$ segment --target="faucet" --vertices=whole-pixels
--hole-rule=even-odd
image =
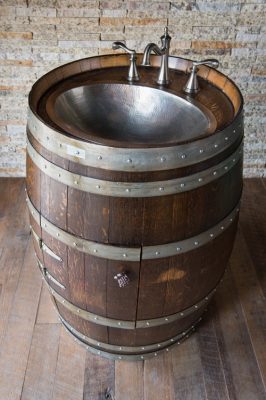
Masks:
[[[136,59],[137,59],[136,55],[136,51],[134,50],[129,49],[124,43],[119,41],[115,41],[112,45],[113,50],[116,50],[120,48],[124,50],[128,53],[130,54],[130,65],[127,80],[131,82],[134,81],[138,81],[139,79],[139,77],[136,65]]]
[[[185,86],[184,85],[183,91],[187,94],[196,94],[199,90],[199,86],[197,77],[198,67],[198,66],[202,65],[206,65],[211,67],[214,68],[218,68],[219,66],[219,61],[215,59],[205,59],[207,60],[199,61],[192,61],[192,65],[189,78]]]
[[[150,66],[150,55],[152,51],[156,54],[161,56],[161,64],[159,74],[157,81],[158,85],[165,85],[169,84],[169,72],[168,61],[170,45],[171,37],[168,33],[168,27],[165,27],[164,31],[164,35],[161,38],[162,47],[160,48],[154,43],[149,43],[146,47],[144,51],[142,63],[141,65],[144,66]]]

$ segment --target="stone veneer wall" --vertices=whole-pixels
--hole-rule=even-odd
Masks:
[[[25,176],[25,133],[27,102],[27,95],[34,81],[49,70],[72,60],[111,52],[111,41],[125,39],[128,46],[142,52],[147,42],[153,41],[157,43],[165,25],[168,25],[172,37],[171,54],[196,59],[211,57],[219,58],[221,65],[220,70],[235,80],[243,92],[245,100],[245,124],[246,130],[245,153],[245,176],[265,176],[266,145],[264,138],[264,126],[266,122],[266,87],[265,82],[266,68],[265,64],[266,56],[265,41],[266,37],[265,0],[245,0],[239,1],[217,0],[143,1],[114,0],[104,1],[67,0],[0,0],[0,162],[0,176]]]

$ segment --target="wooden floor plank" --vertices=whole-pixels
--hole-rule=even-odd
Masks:
[[[132,400],[144,400],[144,382],[143,377],[144,367],[144,363],[140,361],[134,362],[120,361],[116,361],[115,366],[115,386],[116,400],[125,400],[123,399]]]
[[[58,323],[59,319],[58,314],[53,303],[51,299],[51,297],[46,284],[43,281],[42,287],[37,315],[36,321],[36,325],[37,324]]]
[[[266,206],[266,189],[262,179],[246,179],[244,182],[244,187],[240,216],[240,225],[251,257],[253,261],[258,278],[259,283],[264,293],[266,299],[266,270],[265,266],[266,262]]]
[[[221,360],[220,351],[218,344],[213,320],[216,313],[215,307],[211,304],[207,313],[206,313],[202,323],[198,329],[197,336],[198,343],[201,359],[203,376],[207,400],[214,400],[218,399],[229,400],[228,390],[224,374],[223,367]]]
[[[0,283],[1,287],[0,304],[0,346],[4,337],[8,319],[19,280],[19,278],[28,242],[29,236],[28,216],[26,210],[24,187],[24,180],[18,179],[8,180],[5,187],[3,179],[0,179],[0,188],[1,196],[0,203],[1,212],[0,223],[0,245],[1,249],[0,268]],[[16,201],[12,198],[8,200],[10,196],[16,196]]]
[[[8,212],[9,213],[15,210],[15,209],[18,205],[18,199],[21,192],[24,189],[25,185],[25,180],[22,178],[4,178],[0,177],[0,194],[1,192],[0,199],[0,218],[6,216]]]
[[[85,367],[84,383],[84,387],[83,400],[103,400],[106,398],[106,394],[109,389],[112,394],[114,398],[115,395],[115,362],[111,360],[100,357],[91,353],[87,353]]]
[[[86,355],[87,354],[85,348],[74,342],[72,338],[62,325],[61,330],[58,356],[55,374],[54,388],[52,400],[82,400],[83,398],[84,374]]]
[[[0,272],[1,295],[0,296],[0,351],[5,336],[14,298],[18,284],[21,271],[25,255],[26,248],[27,242],[25,243],[17,244],[15,248],[7,248],[3,250],[3,256],[1,257]]]
[[[170,353],[164,353],[161,355],[153,358],[144,362],[144,400],[174,400],[175,398],[172,363]]]
[[[187,340],[186,340],[180,345],[176,345],[172,348],[171,353],[174,383],[175,396],[175,400],[207,400],[204,382],[204,379],[200,354],[197,335],[199,334],[197,332]]]
[[[259,368],[264,385],[264,390],[266,387],[266,313],[266,300],[263,294],[249,251],[241,230],[239,231],[236,243],[231,259],[231,265],[235,283],[244,315],[246,323]]]
[[[23,264],[17,288],[9,314],[8,321],[1,348],[0,361],[0,399],[9,400],[16,400],[20,399],[30,348],[39,299],[40,295],[41,283],[39,272],[36,267],[36,263],[33,252],[32,241],[27,248],[26,257]]]
[[[47,400],[52,398],[54,388],[55,372],[57,363],[59,342],[61,326],[60,324],[41,324],[35,326],[25,378],[21,398],[21,400]]]
[[[219,346],[224,373],[228,391],[230,398],[240,400],[244,399],[251,400],[265,400],[265,393],[256,358],[253,349],[245,319],[239,299],[233,276],[229,267],[222,286],[218,291],[215,299],[216,311],[213,318],[217,339]]]

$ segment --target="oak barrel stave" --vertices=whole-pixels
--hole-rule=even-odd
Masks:
[[[63,323],[70,332],[93,351],[106,355],[140,358],[152,355],[157,347],[165,348],[190,333],[191,327],[198,322],[222,277],[232,249],[238,220],[237,212],[228,226],[214,238],[199,246],[174,256],[145,259],[145,250],[150,246],[160,246],[201,237],[212,228],[223,222],[238,205],[242,190],[242,155],[238,156],[236,162],[223,174],[190,190],[185,190],[174,194],[139,197],[100,195],[80,190],[71,185],[60,182],[58,178],[50,177],[33,162],[29,153],[27,157],[27,193],[40,221],[44,218],[61,232],[69,232],[75,241],[80,238],[98,244],[139,249],[140,259],[132,261],[126,259],[114,260],[87,253],[65,243],[61,239],[53,236],[31,216],[31,227],[41,240],[33,239],[37,257],[45,269],[41,268]],[[211,105],[219,91],[223,91],[233,105],[234,117],[227,113],[227,119],[234,118],[232,125],[226,128],[233,140],[220,151],[211,153],[204,160],[169,168],[132,171],[101,168],[94,165],[84,165],[81,161],[51,150],[30,123],[27,130],[29,143],[43,159],[74,174],[110,182],[145,183],[185,178],[210,170],[231,157],[239,147],[243,137],[242,114],[242,96],[229,78],[204,66],[199,72],[202,89],[197,96],[206,105]],[[47,119],[47,124],[52,126],[45,110],[45,103],[57,90],[75,85],[77,81],[90,82],[94,79],[101,79],[101,73],[92,70],[104,67],[109,79],[123,80],[126,59],[123,55],[99,57],[74,62],[49,73],[34,85],[30,97],[30,108]],[[182,71],[180,80],[173,85],[182,86],[191,62],[187,60],[171,58],[171,76],[175,77],[175,68]],[[114,280],[114,275],[125,270],[130,278],[130,284],[121,290]],[[213,110],[222,130],[225,126],[226,105],[223,111]],[[97,317],[94,322],[78,315],[84,311]],[[131,329],[119,328],[119,321],[131,323]],[[152,57],[152,63],[157,66],[158,58]],[[106,325],[96,320],[106,318]],[[141,346],[147,346],[147,350],[140,350]],[[71,312],[65,305],[70,304]]]

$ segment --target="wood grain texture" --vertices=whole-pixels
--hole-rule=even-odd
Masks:
[[[24,261],[20,259],[16,260],[22,264],[17,287],[13,289],[14,296],[11,303],[11,307],[8,309],[8,316],[0,347],[0,399],[12,400],[20,399],[21,394],[24,382],[24,378],[28,360],[34,327],[41,287],[41,282],[39,272],[36,267],[36,263],[33,250],[33,246],[30,241],[27,250],[27,254]],[[15,268],[13,272],[17,276],[18,272]]]
[[[36,324],[41,324],[58,323],[58,319],[59,319],[57,311],[54,306],[53,302],[51,300],[50,294],[48,290],[47,286],[44,282],[42,286],[41,292],[38,309],[36,321]]]
[[[53,395],[53,400],[83,400],[84,373],[86,356],[86,350],[80,346],[73,346],[73,340],[63,327],[61,327],[58,355],[56,366]],[[68,362],[71,358],[71,363]]]
[[[58,352],[61,324],[50,324],[47,326],[43,324],[35,326],[29,358],[21,398],[21,400],[33,399],[44,400],[53,398],[53,394],[56,368],[58,360]]]
[[[265,246],[264,240],[265,224],[264,206],[265,183],[259,180],[246,180],[240,219],[240,228],[230,262],[230,267],[216,295],[196,332],[182,344],[173,348],[166,354],[141,363],[106,360],[88,353],[74,341],[59,324],[46,287],[42,287],[42,281],[35,263],[33,245],[29,242],[28,215],[24,201],[24,180],[4,180],[0,181],[0,323],[1,336],[0,349],[0,399],[7,400],[51,400],[103,400],[107,389],[111,389],[115,400],[145,400],[149,399],[194,400],[265,400],[265,328],[264,261],[263,257]],[[104,341],[108,341],[108,333],[105,327],[96,333]],[[93,331],[87,331],[89,335],[93,336]],[[116,337],[115,329],[112,335]]]
[[[257,275],[265,297],[266,297],[266,270],[265,266],[266,254],[266,246],[261,246],[261,243],[266,243],[266,210],[265,206],[266,202],[266,185],[264,180],[252,179],[246,179],[244,185],[244,189],[242,201],[242,208],[243,212],[241,214],[240,223],[242,228],[242,232],[250,254],[252,258]]]
[[[175,398],[174,384],[173,371],[173,367],[169,353],[165,353],[160,357],[155,357],[152,359],[145,362],[144,367],[144,400],[159,400],[163,399],[168,400],[174,400]]]
[[[115,364],[115,386],[116,400],[125,400],[123,399],[132,400],[142,400],[144,396],[144,362],[140,361],[132,363],[121,361],[117,361]]]
[[[224,355],[219,357],[223,367],[221,373],[226,384],[229,398],[234,398],[258,400],[263,400],[265,395],[265,390],[258,365],[257,359],[251,339],[249,329],[243,312],[243,308],[236,289],[234,279],[230,269],[225,278],[223,286],[224,290],[220,288],[215,299],[215,303],[218,310],[213,321],[215,332],[220,351]],[[232,271],[235,265],[231,264]]]
[[[220,354],[220,351],[216,336],[213,320],[214,314],[214,310],[212,306],[206,319],[203,323],[199,331],[198,338],[198,343],[203,371],[203,375],[206,394],[207,399],[213,400],[219,398],[229,400],[228,389],[226,384],[224,372]]]
[[[84,389],[83,400],[101,400],[106,398],[106,394],[109,389],[114,396],[115,394],[115,362],[107,359],[101,358],[95,355],[87,354],[85,367],[84,384]],[[95,376],[97,376],[97,380],[95,383]]]
[[[202,362],[197,338],[197,334],[191,336],[189,340],[183,342],[182,345],[176,346],[171,350],[171,355],[173,374],[175,400],[207,400],[207,395],[205,389]]]
[[[242,230],[239,230],[238,238],[231,259],[232,272],[242,307],[242,309],[249,334],[256,357],[257,362],[264,386],[266,389],[266,356],[265,352],[266,338],[266,315],[265,310],[266,306],[266,302],[260,282],[257,276],[255,268],[251,257],[249,251],[248,245],[245,241],[243,235]]]

